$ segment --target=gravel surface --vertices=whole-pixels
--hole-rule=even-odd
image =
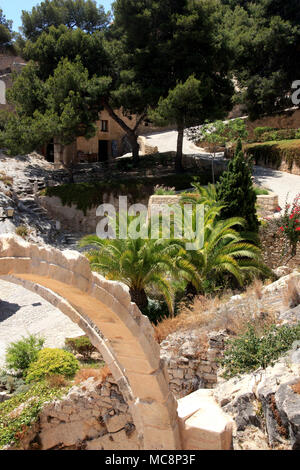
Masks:
[[[12,342],[19,340],[23,336],[27,336],[30,334],[36,334],[46,339],[45,347],[56,347],[60,348],[64,346],[65,337],[75,337],[84,334],[80,328],[61,312],[43,299],[37,295],[19,286],[0,280],[0,367],[4,366],[6,347]]]

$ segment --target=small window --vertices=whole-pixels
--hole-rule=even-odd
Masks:
[[[108,132],[108,120],[101,120],[100,124],[101,132]]]

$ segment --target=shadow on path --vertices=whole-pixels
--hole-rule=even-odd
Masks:
[[[21,306],[17,304],[11,303],[5,301],[1,301],[0,299],[0,324],[3,320],[4,321],[12,316],[16,313],[21,309]]]

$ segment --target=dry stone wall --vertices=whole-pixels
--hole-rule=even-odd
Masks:
[[[140,450],[140,444],[134,422],[128,406],[111,374],[103,382],[92,377],[78,386],[72,387],[67,395],[61,400],[48,403],[43,409],[39,417],[38,425],[33,428],[30,440],[26,438],[22,445],[27,449],[35,449],[48,450],[52,449],[104,450]]]
[[[216,332],[211,332],[205,337],[196,331],[192,331],[180,332],[169,335],[161,344],[161,357],[165,360],[168,370],[170,381],[170,388],[176,398],[182,398],[199,389],[207,388],[208,389],[214,388],[217,382],[217,375],[218,365],[217,360],[221,355],[224,348],[224,342],[227,336],[224,331]]]

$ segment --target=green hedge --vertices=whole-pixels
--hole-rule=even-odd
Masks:
[[[300,139],[296,140],[293,140],[270,142],[251,144],[246,146],[245,149],[247,155],[252,158],[256,165],[262,162],[267,166],[270,166],[278,169],[283,162],[286,162],[290,171],[292,170],[294,164],[300,168]]]
[[[267,127],[259,127],[254,130],[254,132],[255,138],[257,142],[264,142],[275,141],[288,140],[299,139],[300,137],[300,129],[278,129]]]

